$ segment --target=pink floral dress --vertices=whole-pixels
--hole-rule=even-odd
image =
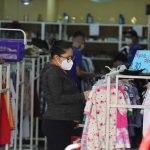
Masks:
[[[105,87],[102,87],[98,88],[94,87],[88,101],[87,100],[86,106],[84,111],[86,116],[86,119],[82,137],[81,142],[81,150],[99,150],[104,148],[105,150],[106,125],[106,107],[107,95],[107,91]],[[125,116],[124,117],[126,116],[127,110],[123,108],[117,108],[119,109],[114,108],[110,108],[109,120],[110,122],[109,131],[109,139],[110,137],[109,146],[109,150],[112,150],[120,147],[124,149],[126,145],[130,147],[130,145],[128,133],[126,126],[126,121],[124,126],[118,130],[117,131],[117,126],[120,122],[117,122],[117,111],[118,111]],[[120,87],[119,86],[118,103],[119,104],[126,104],[125,101],[122,88]],[[115,87],[111,87],[111,95],[110,102],[111,104],[115,104],[116,98],[116,91]],[[124,134],[121,133],[125,131]],[[122,130],[120,131],[123,127],[123,131]],[[122,145],[122,141],[124,142]]]

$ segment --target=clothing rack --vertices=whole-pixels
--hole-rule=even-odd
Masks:
[[[6,92],[10,94],[9,90],[10,82],[10,72],[16,70],[16,107],[15,116],[14,120],[16,125],[18,124],[18,116],[19,104],[19,100],[20,100],[20,124],[19,131],[19,135],[18,137],[18,132],[16,128],[15,133],[14,145],[13,149],[15,150],[17,149],[21,150],[24,149],[23,146],[27,146],[22,143],[23,139],[22,131],[23,129],[23,121],[24,99],[24,78],[25,64],[29,62],[31,63],[31,84],[30,82],[31,86],[31,114],[30,139],[30,144],[29,146],[30,150],[33,150],[33,141],[35,141],[35,147],[38,148],[38,142],[41,141],[45,141],[45,148],[46,146],[46,138],[39,138],[38,132],[39,126],[39,119],[37,116],[35,124],[35,128],[34,127],[34,113],[33,115],[34,109],[34,82],[36,79],[38,83],[37,86],[39,87],[37,87],[39,90],[40,71],[44,66],[45,63],[49,61],[50,57],[49,55],[45,55],[37,58],[24,58],[26,59],[20,62],[12,63],[8,64],[0,65],[0,93],[4,93]],[[6,68],[7,66],[7,82],[8,80],[7,84],[6,89],[2,89],[2,76],[1,74],[4,67]],[[9,150],[9,145],[8,143],[5,147],[5,150]],[[21,94],[22,95],[19,95],[19,89],[20,86]],[[35,137],[33,137],[33,136],[34,128],[35,130]],[[9,99],[10,96],[6,98],[9,100]],[[20,99],[19,99],[19,96],[22,98]],[[19,144],[18,142],[17,138],[18,140],[19,138]]]
[[[42,68],[43,68],[45,63],[50,61],[50,56],[48,55],[42,55],[44,56],[40,56],[36,58],[25,58],[25,67],[27,64],[31,64],[28,66],[31,66],[31,77],[30,81],[31,89],[31,95],[30,99],[31,105],[30,124],[31,124],[30,127],[30,138],[29,136],[30,144],[28,145],[22,144],[22,141],[20,144],[20,148],[25,149],[27,148],[23,148],[24,146],[29,148],[26,149],[34,150],[33,149],[34,147],[38,148],[38,142],[41,141],[46,141],[45,138],[39,138],[38,131],[39,133],[39,119],[37,116],[34,121],[34,89],[37,88],[39,90],[40,73],[40,72]],[[34,86],[34,81],[37,80],[37,87]],[[35,138],[33,134],[34,133],[34,129],[35,131]],[[21,135],[21,142],[23,138],[22,137]],[[20,128],[22,129],[22,125]],[[35,124],[35,129],[34,127]],[[34,142],[35,140],[35,144]],[[23,116],[22,117],[23,119]],[[46,143],[45,144],[46,146]]]
[[[14,118],[16,126],[15,134],[14,145],[14,150],[17,150],[15,149],[19,148],[19,150],[21,150],[20,144],[21,142],[22,133],[22,129],[21,127],[23,123],[22,116],[23,116],[23,112],[24,96],[24,63],[26,62],[22,61],[20,62],[14,63],[10,63],[11,68],[14,68],[10,71],[14,71],[15,67],[16,69],[16,111],[14,112],[15,114],[15,118]],[[19,137],[18,135],[17,127],[18,123],[18,117],[19,103],[19,99],[20,101],[20,122],[19,133]],[[19,138],[19,145],[17,145],[17,139]],[[19,94],[19,93],[19,88],[20,86],[21,94]],[[21,97],[20,99],[18,98]]]
[[[45,148],[46,146],[46,139],[44,138],[39,138],[38,132],[39,126],[39,119],[37,116],[36,121],[35,128],[34,127],[34,86],[34,82],[36,79],[39,84],[40,70],[43,68],[45,63],[49,61],[50,57],[49,55],[45,55],[37,58],[24,58],[26,59],[20,62],[12,63],[8,64],[0,65],[0,78],[1,76],[2,78],[1,73],[2,68],[7,67],[9,67],[7,75],[7,79],[9,82],[10,78],[10,75],[11,71],[16,71],[16,107],[15,116],[14,120],[16,125],[18,124],[18,118],[19,102],[20,104],[20,124],[19,131],[17,131],[18,129],[15,130],[14,146],[13,149],[15,150],[19,149],[20,150],[24,149],[24,147],[28,146],[22,143],[23,141],[23,122],[24,100],[24,75],[25,67],[26,63],[30,62],[31,64],[31,84],[31,99],[30,97],[31,103],[31,117],[30,136],[30,143],[29,148],[31,149],[29,150],[33,150],[33,141],[35,141],[35,147],[38,148],[38,142],[41,141],[45,141]],[[1,90],[2,84],[2,79],[0,79],[0,93],[2,93],[9,92],[10,89],[8,88],[10,83],[7,82],[7,85],[6,89]],[[9,150],[9,145],[8,143],[5,147],[5,150]],[[35,130],[35,137],[33,137],[33,136],[34,128]],[[19,95],[19,86],[20,88],[21,94]],[[38,83],[37,85],[38,87],[37,87],[39,90],[39,85]],[[10,96],[6,98],[9,100],[9,99]],[[19,99],[19,97],[20,97],[22,98]],[[19,144],[18,142],[19,139]]]
[[[50,56],[48,55],[44,55],[36,58],[25,58],[23,61],[19,62],[11,63],[7,65],[0,65],[0,93],[5,93],[6,91],[8,96],[7,98],[9,101],[10,93],[9,88],[10,84],[8,81],[7,84],[6,89],[2,89],[2,75],[1,77],[2,69],[3,67],[7,67],[7,77],[10,81],[10,78],[11,68],[16,70],[16,105],[15,116],[14,121],[15,119],[15,124],[18,125],[18,110],[20,109],[20,124],[19,131],[15,130],[14,146],[13,149],[15,150],[19,149],[20,150],[25,149],[22,147],[27,145],[23,144],[23,123],[24,99],[24,79],[25,71],[25,67],[30,61],[31,74],[31,78],[30,82],[31,88],[31,98],[30,96],[31,104],[31,120],[30,133],[30,137],[29,139],[30,141],[29,147],[28,149],[33,150],[33,141],[35,141],[35,145],[37,149],[38,147],[38,141],[43,140],[41,141],[45,141],[45,149],[46,147],[46,138],[39,138],[38,132],[39,128],[39,120],[38,116],[35,120],[36,120],[34,129],[34,90],[35,89],[34,85],[34,81],[37,80],[37,87],[39,91],[40,72],[41,70],[44,66],[44,64],[50,60]],[[0,28],[0,35],[3,31],[12,32],[21,32],[23,35],[23,40],[25,47],[27,43],[26,35],[24,31],[20,29],[14,29]],[[8,143],[5,147],[5,150],[9,150],[9,146]],[[33,134],[35,129],[35,138]],[[21,92],[20,96],[19,93],[19,92]],[[19,106],[20,103],[20,107]],[[18,142],[19,140],[19,144]]]
[[[23,30],[19,29],[14,29],[4,28],[0,28],[0,33],[1,35],[1,31],[8,31],[12,32],[10,31],[17,32],[21,32],[23,35],[23,37],[24,45],[28,44],[27,43],[27,39],[26,34]]]
[[[46,138],[39,138],[38,132],[39,128],[39,119],[37,116],[36,121],[36,132],[35,136],[36,134],[35,138],[36,142],[35,142],[38,149],[38,145],[39,141],[45,141],[45,144],[44,149],[46,149],[47,143],[47,142]],[[49,62],[50,60],[50,55],[43,55],[45,56],[40,56],[39,59],[39,68],[38,66],[39,72],[39,78],[40,76],[40,70],[44,68],[45,63]],[[38,77],[38,84],[37,85],[39,90],[39,81],[40,81]]]
[[[11,77],[10,76],[11,72],[16,72],[16,93],[15,104],[15,108],[16,108],[14,113],[15,115],[14,121],[15,125],[14,139],[13,148],[15,150],[18,148],[21,150],[20,143],[21,143],[22,129],[21,131],[22,121],[23,112],[24,96],[24,61],[19,61],[17,62],[11,62],[8,64],[1,65],[0,70],[0,88],[2,88],[2,69],[3,67],[7,66],[7,81],[6,90],[10,85],[10,81]],[[18,32],[22,33],[23,37],[23,42],[25,46],[27,43],[26,33],[23,30],[19,29],[18,29],[0,28],[0,34],[1,36],[3,31],[3,33],[8,32]],[[19,100],[20,102],[20,128],[19,132],[17,128],[18,124],[18,116],[19,104]],[[10,88],[7,92],[7,96],[8,102],[10,99]],[[5,150],[9,150],[9,146],[8,143],[5,147]],[[8,40],[12,40],[12,38],[7,38]],[[21,90],[21,94],[19,94],[19,89]],[[6,39],[5,37],[1,37],[1,38]],[[18,141],[18,137],[19,139],[19,144]],[[20,133],[20,134],[17,133],[21,132]],[[20,39],[15,39],[18,40]]]
[[[126,79],[150,79],[150,77],[148,76],[140,76],[124,75],[116,75],[116,104],[110,104],[110,94],[111,78],[112,74],[113,76],[118,73],[120,72],[114,72],[112,73],[111,73],[106,76],[107,86],[107,103],[106,118],[106,150],[109,150],[109,125],[110,127],[109,119],[110,115],[109,117],[110,108],[131,108],[136,109],[134,108],[139,109],[150,109],[150,104],[149,106],[133,105],[121,105],[117,104],[118,98],[118,91],[119,79],[123,78]]]
[[[16,91],[15,108],[16,108],[14,113],[15,115],[14,121],[15,125],[14,138],[13,147],[12,149],[16,150],[18,148],[21,150],[21,148],[20,148],[17,140],[19,137],[19,144],[21,141],[22,130],[17,131],[19,130],[17,129],[18,121],[18,116],[19,104],[19,100],[20,100],[20,108],[21,106],[20,110],[21,110],[20,113],[20,126],[22,125],[22,121],[21,116],[23,115],[23,109],[24,95],[24,61],[21,61],[21,62],[5,64],[4,65],[0,65],[0,89],[2,89],[2,72],[3,68],[8,68],[5,70],[7,70],[6,72],[7,76],[6,78],[7,82],[6,89],[1,90],[0,94],[1,93],[3,93],[7,92],[7,101],[9,104],[10,98],[10,84],[11,74],[12,72],[16,72]],[[8,144],[5,146],[5,150],[7,150],[9,149],[9,145]],[[19,88],[19,86],[21,90],[21,94],[19,95]],[[19,97],[20,95],[21,99],[19,99]],[[21,78],[20,80],[20,76],[21,74]],[[8,108],[11,106],[7,106]],[[17,133],[20,132],[20,134]]]

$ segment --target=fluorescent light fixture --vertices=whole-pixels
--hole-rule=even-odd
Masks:
[[[98,2],[96,3],[105,2],[112,2],[112,0],[90,0],[93,2]]]
[[[31,1],[32,0],[21,0],[21,2],[25,5],[29,5]]]

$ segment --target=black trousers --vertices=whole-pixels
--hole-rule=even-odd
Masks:
[[[64,150],[66,146],[69,146],[67,145],[71,144],[71,136],[74,126],[74,122],[72,121],[68,121],[54,120],[50,120],[46,119],[42,121],[42,129],[43,133],[47,138],[47,150]]]

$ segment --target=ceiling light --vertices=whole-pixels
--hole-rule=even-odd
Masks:
[[[98,3],[103,2],[112,2],[112,0],[90,0],[93,2],[100,2]]]
[[[25,5],[29,5],[31,1],[32,0],[21,0],[21,2]]]

